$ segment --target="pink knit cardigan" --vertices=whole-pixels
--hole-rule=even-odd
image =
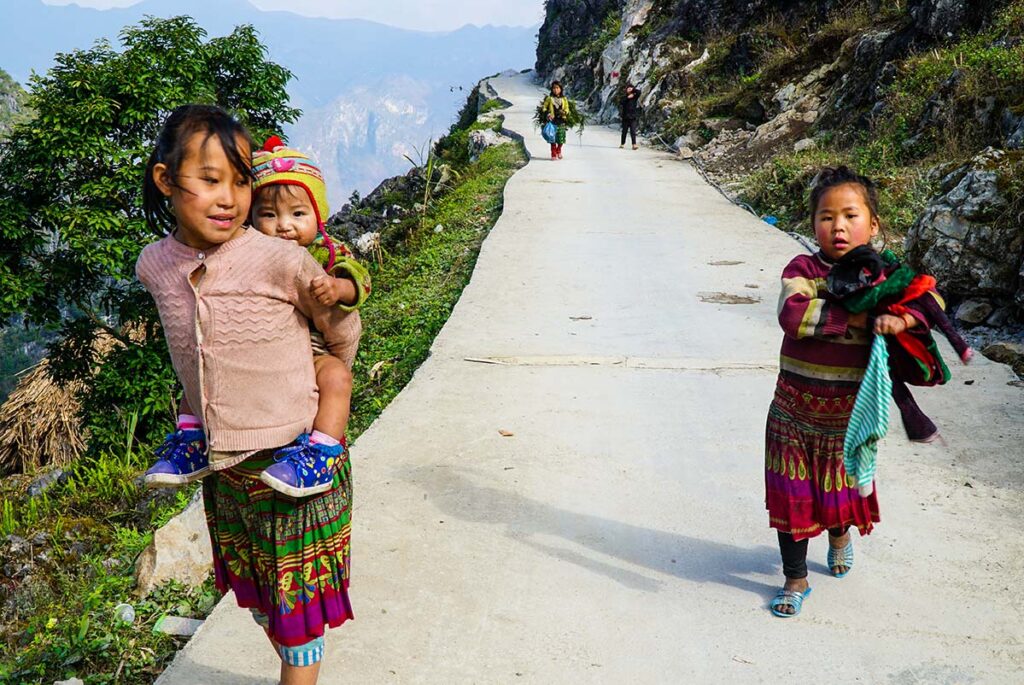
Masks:
[[[307,251],[294,242],[268,237],[250,228],[237,238],[200,252],[169,236],[145,247],[136,264],[136,274],[157,304],[172,362],[193,411],[201,412],[214,469],[228,468],[243,458],[242,454],[284,445],[311,428],[318,400],[308,326],[309,320],[323,333],[329,352],[352,366],[361,332],[360,314],[318,304],[309,294],[309,282],[324,272]]]

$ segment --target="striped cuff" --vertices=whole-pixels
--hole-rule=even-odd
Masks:
[[[318,663],[322,660],[324,651],[324,637],[319,637],[301,646],[292,647],[280,646],[280,656],[285,663],[291,666],[300,667],[311,666]]]
[[[824,303],[822,306],[823,310],[821,315],[824,322],[820,329],[820,334],[824,336],[841,336],[846,334],[850,315],[848,311],[839,304],[831,303]]]

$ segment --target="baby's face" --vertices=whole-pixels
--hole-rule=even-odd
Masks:
[[[310,245],[318,237],[318,221],[311,199],[302,187],[288,185],[273,185],[260,188],[253,201],[253,222],[256,229],[267,235],[295,241],[303,247]]]

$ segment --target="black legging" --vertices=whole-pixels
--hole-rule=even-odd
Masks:
[[[782,558],[784,576],[788,579],[799,579],[806,578],[808,574],[806,560],[809,539],[806,538],[796,542],[791,534],[777,531],[780,550]],[[837,528],[828,530],[830,537],[840,537],[847,533],[848,528]]]
[[[634,119],[624,119],[621,123],[621,145],[624,145],[626,141],[627,131],[630,133],[633,146],[637,145],[638,120]]]

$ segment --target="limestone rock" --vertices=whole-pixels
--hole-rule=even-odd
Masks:
[[[798,90],[797,84],[793,83],[789,83],[782,87],[774,94],[772,99],[779,111],[784,111],[793,108],[801,94]]]
[[[206,523],[201,491],[197,491],[187,508],[155,533],[153,543],[140,555],[135,571],[138,595],[144,597],[160,584],[173,579],[193,588],[205,581],[212,569],[212,549]]]
[[[74,677],[67,680],[58,681],[54,681],[53,685],[84,685],[84,683],[80,678]]]
[[[1012,307],[1006,306],[995,308],[992,314],[986,319],[985,324],[995,328],[999,328],[1007,325],[1013,317],[1013,311]]]
[[[540,31],[537,52],[537,68],[540,73],[548,75],[552,78],[558,78],[555,71],[564,64],[568,55],[573,51],[574,46],[582,44],[598,31],[603,18],[611,11],[620,11],[624,0],[590,0],[585,3],[578,0],[552,0],[546,4],[546,14],[545,21]]]
[[[749,144],[750,147],[763,147],[772,146],[783,140],[797,138],[806,133],[817,116],[817,112],[809,113],[804,113],[794,109],[785,111],[770,121],[758,126]]]
[[[694,150],[686,146],[682,146],[684,147],[679,148],[679,155],[681,159],[688,160],[694,158]]]
[[[993,361],[1010,365],[1017,374],[1024,376],[1024,344],[1009,342],[997,342],[988,345],[982,349],[982,354]]]
[[[1024,305],[1024,293],[1020,276],[1024,266],[1024,233],[1015,223],[1002,218],[1009,204],[1000,187],[1000,176],[1007,161],[1005,153],[990,148],[977,156],[969,163],[948,174],[941,182],[942,193],[931,201],[907,235],[905,245],[908,262],[918,270],[934,275],[950,294],[966,297],[983,296],[1005,301],[1016,298],[1019,305]]]
[[[33,497],[40,495],[53,486],[57,484],[67,483],[68,477],[63,469],[57,468],[39,477],[31,483],[28,489],[28,496]]]
[[[676,139],[674,143],[674,148],[681,150],[684,148],[696,149],[704,145],[705,141],[703,137],[695,130],[691,130]]]
[[[469,143],[468,141],[470,159],[475,162],[483,151],[491,147],[511,143],[512,139],[497,132],[491,129],[485,129],[472,131],[469,136]]]
[[[813,139],[809,138],[805,138],[798,141],[794,144],[794,151],[799,153],[817,148],[817,142]]]
[[[994,309],[993,305],[988,301],[980,299],[970,299],[963,302],[956,310],[956,319],[964,323],[972,325],[977,325],[983,323],[992,313]]]

